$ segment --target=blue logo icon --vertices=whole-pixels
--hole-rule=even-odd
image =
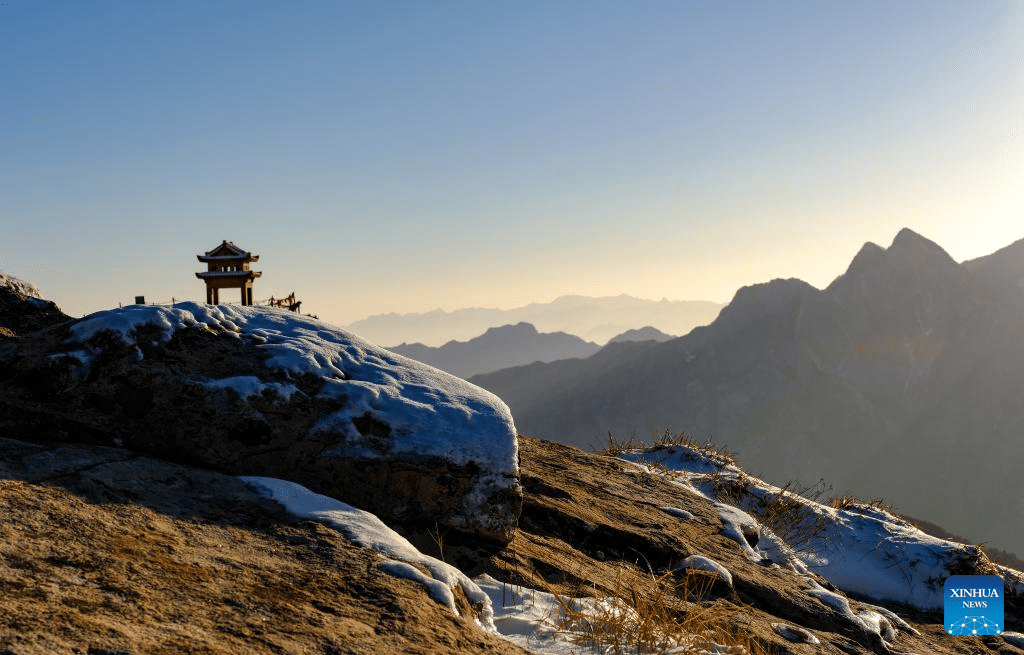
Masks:
[[[946,579],[944,587],[944,621],[947,633],[953,635],[997,635],[1003,632],[1004,604],[1004,581],[999,575],[954,575]]]

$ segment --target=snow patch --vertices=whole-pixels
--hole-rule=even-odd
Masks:
[[[816,597],[842,615],[849,621],[860,626],[867,632],[879,635],[885,642],[891,642],[897,637],[897,631],[888,617],[896,618],[900,627],[911,628],[904,621],[888,610],[880,612],[883,608],[868,606],[857,613],[853,612],[848,599],[840,594],[827,590],[809,576],[803,579],[811,585],[805,592]]]
[[[376,550],[386,559],[377,566],[380,570],[398,577],[411,579],[423,585],[434,600],[448,607],[455,615],[459,614],[452,591],[457,585],[477,611],[476,621],[485,629],[494,632],[493,615],[489,596],[457,568],[420,552],[409,542],[374,515],[332,498],[315,493],[298,484],[274,478],[239,475],[239,479],[256,489],[261,495],[275,500],[296,516],[320,521],[339,531],[345,538],[362,547]]]
[[[489,597],[494,613],[494,623],[499,633],[508,640],[538,655],[607,655],[613,652],[627,652],[627,649],[586,645],[583,638],[588,630],[599,631],[601,626],[600,616],[621,613],[636,615],[635,611],[613,598],[559,598],[549,593],[500,582],[485,574],[473,579]],[[715,643],[700,635],[678,635],[657,652],[669,655],[723,655],[740,653],[745,651]],[[574,631],[564,612],[566,605],[585,616],[595,617],[594,624],[577,624],[578,631]],[[634,648],[628,648],[628,652],[634,652]]]
[[[671,507],[661,507],[658,509],[668,514],[687,521],[693,521],[695,518],[691,512],[679,508]]]
[[[808,643],[814,645],[820,644],[820,640],[813,634],[803,628],[784,623],[771,623],[773,630],[781,636],[791,642],[798,643]]]
[[[298,391],[297,387],[293,384],[274,383],[264,382],[255,376],[236,376],[214,380],[202,382],[203,387],[213,390],[219,390],[230,389],[237,393],[241,398],[246,398],[258,397],[268,390],[286,401],[290,400],[293,394]]]
[[[727,568],[718,562],[706,557],[698,555],[691,555],[683,560],[678,567],[684,569],[692,569],[708,571],[717,575],[731,587],[733,583],[731,574]]]
[[[377,568],[383,572],[388,573],[396,577],[408,579],[418,583],[425,587],[431,597],[439,603],[448,607],[454,614],[458,615],[452,590],[445,582],[429,577],[409,563],[395,560],[386,560],[378,564]]]
[[[484,573],[473,580],[488,596],[494,613],[493,622],[498,633],[510,641],[534,653],[548,655],[569,655],[581,652],[570,633],[559,630],[562,616],[560,601],[553,595],[545,592],[500,582]]]

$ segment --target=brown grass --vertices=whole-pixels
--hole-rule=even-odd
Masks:
[[[582,584],[578,585],[567,594],[559,594],[547,584],[546,591],[554,596],[559,604],[559,630],[572,636],[579,645],[594,648],[609,655],[687,653],[698,653],[715,643],[728,647],[726,653],[738,655],[763,655],[767,652],[749,635],[740,634],[731,620],[742,609],[727,603],[710,603],[706,601],[710,587],[709,578],[687,571],[680,581],[673,572],[657,575],[619,567],[611,597],[586,603],[579,600],[594,593]]]
[[[851,511],[867,509],[871,509],[880,510],[894,515],[894,507],[880,498],[871,500],[865,500],[849,495],[834,496],[830,502],[832,508]]]
[[[735,478],[715,472],[708,476],[717,498],[721,501],[743,508],[788,545],[796,552],[803,552],[819,541],[828,525],[828,520],[813,510],[812,502],[819,502],[827,490],[822,481],[812,486],[803,486],[793,481],[787,482],[778,492],[762,496],[755,493],[752,478],[741,471]]]
[[[678,446],[686,447],[706,457],[717,464],[724,466],[735,464],[734,454],[724,447],[716,445],[709,439],[703,442],[692,439],[684,432],[675,433],[667,429],[661,433],[655,436],[651,443],[636,438],[635,433],[631,434],[628,439],[621,441],[616,439],[610,431],[608,435],[608,447],[599,453],[614,457],[626,451],[651,448],[662,449]]]

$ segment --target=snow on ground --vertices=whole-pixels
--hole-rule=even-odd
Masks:
[[[608,599],[580,598],[560,599],[550,593],[502,583],[485,574],[472,580],[455,567],[423,554],[403,537],[389,528],[375,516],[329,497],[314,493],[301,485],[274,478],[241,475],[239,479],[253,487],[262,495],[278,502],[294,515],[323,522],[357,545],[378,551],[383,557],[377,568],[383,572],[420,583],[434,600],[459,615],[452,591],[459,586],[477,612],[476,622],[483,629],[497,634],[539,655],[603,655],[606,651],[601,647],[590,647],[580,643],[579,637],[589,626],[577,624],[575,633],[566,623],[565,607],[569,606],[591,617],[632,610]],[[739,651],[694,636],[690,642],[678,644],[666,650],[667,655],[723,655]],[[706,562],[694,560],[694,566],[704,566]]]
[[[556,597],[549,593],[500,582],[483,573],[474,580],[489,597],[494,616],[494,624],[498,632],[514,643],[533,652],[554,655],[567,655],[579,653],[580,649],[568,633],[560,630],[559,625],[562,616],[561,605]]]
[[[590,631],[601,632],[600,616],[623,613],[636,615],[631,609],[610,599],[580,598],[559,598],[549,593],[500,582],[485,574],[474,579],[480,588],[489,595],[494,614],[494,624],[501,635],[525,649],[543,655],[605,655],[615,650],[606,646],[588,645],[584,637]],[[695,635],[673,638],[667,636],[665,648],[652,651],[669,655],[724,655],[745,652],[735,647],[730,648]],[[590,618],[575,624],[565,611],[566,605]],[[635,648],[627,647],[622,652],[637,652]]]
[[[459,615],[452,591],[458,585],[469,600],[478,610],[477,621],[486,629],[494,631],[490,599],[476,584],[455,567],[423,554],[402,536],[388,527],[375,515],[329,497],[315,493],[298,484],[274,478],[251,476],[239,476],[241,480],[252,486],[261,494],[276,501],[296,516],[320,521],[339,531],[345,538],[362,547],[378,551],[385,558],[377,567],[386,573],[415,581],[423,585],[434,600],[448,607],[454,614]]]
[[[799,643],[808,643],[812,645],[816,645],[820,644],[819,638],[807,630],[803,628],[780,622],[775,622],[771,624],[774,631],[789,641]]]
[[[518,469],[516,431],[510,411],[498,397],[465,381],[369,343],[355,335],[312,318],[273,308],[246,306],[214,305],[182,302],[170,307],[139,304],[91,314],[72,326],[70,342],[83,343],[103,332],[110,332],[131,346],[136,329],[147,324],[161,328],[163,342],[169,340],[176,330],[203,325],[251,340],[269,355],[266,365],[296,377],[311,373],[327,380],[321,393],[326,397],[346,397],[346,407],[322,419],[319,429],[336,429],[353,439],[359,438],[351,419],[367,414],[390,425],[395,436],[392,453],[413,452],[442,457],[460,466],[473,461],[488,473],[494,486],[512,486]],[[263,391],[248,379],[230,378],[207,383],[231,387],[243,395]],[[284,387],[269,387],[283,396],[290,390]],[[378,452],[368,447],[365,456],[374,456]],[[144,353],[137,348],[136,356],[141,359]]]
[[[661,510],[675,517],[688,521],[693,521],[695,518],[691,512],[680,508],[670,507],[660,507]]]
[[[691,555],[683,560],[680,564],[678,568],[701,570],[708,571],[716,574],[731,587],[733,583],[731,574],[726,567],[716,561],[706,557],[698,555]]]
[[[744,547],[751,559],[765,557],[800,572],[813,571],[844,591],[877,600],[904,603],[925,610],[941,610],[943,606],[943,585],[946,578],[972,557],[972,547],[927,535],[908,522],[882,509],[865,504],[854,504],[845,509],[838,509],[786,491],[784,499],[799,508],[794,514],[793,534],[799,535],[799,546],[793,548],[753,517],[753,509],[784,497],[782,489],[750,476],[731,463],[692,447],[678,445],[669,447],[623,452],[619,457],[653,473],[661,472],[674,482],[716,504],[725,527],[723,532]],[[1024,591],[1024,581],[1017,572],[1001,569],[1011,589]],[[732,503],[720,502],[718,498],[721,489],[731,489]],[[885,622],[862,616],[860,620],[873,622],[883,636],[886,630]],[[819,589],[809,585],[810,592],[828,602]]]

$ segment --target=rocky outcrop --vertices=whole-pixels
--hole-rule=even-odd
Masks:
[[[4,321],[18,326],[17,337],[0,340],[0,435],[40,443],[77,442],[120,447],[166,459],[239,475],[262,475],[290,480],[372,512],[421,543],[431,540],[425,535],[448,533],[449,544],[473,544],[462,556],[470,563],[488,543],[501,545],[512,537],[521,505],[515,426],[505,405],[494,396],[460,380],[377,347],[319,321],[270,308],[210,306],[183,302],[173,307],[133,306],[99,313],[24,333],[24,323]]]
[[[0,339],[37,330],[70,320],[52,301],[45,300],[36,287],[20,279],[0,273]]]

